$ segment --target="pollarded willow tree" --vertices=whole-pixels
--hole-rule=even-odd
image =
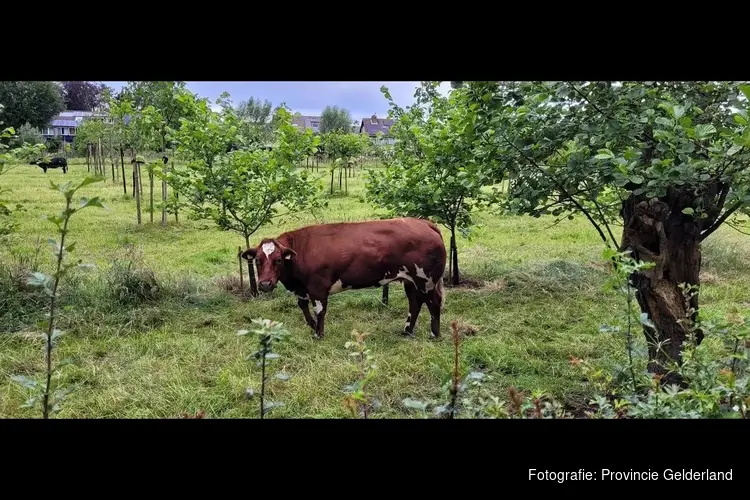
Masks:
[[[180,153],[188,160],[187,169],[171,172],[171,180],[178,188],[186,205],[191,208],[194,219],[212,220],[220,229],[238,232],[243,236],[246,247],[250,247],[250,237],[265,224],[316,206],[320,184],[309,182],[306,171],[295,169],[302,156],[314,153],[319,139],[308,130],[303,135],[292,125],[290,112],[283,108],[277,109],[275,141],[271,152],[264,148],[229,150],[237,140],[239,119],[231,105],[224,97],[217,102],[223,107],[220,113],[211,110],[205,98],[200,101],[186,95],[185,99],[192,100],[195,113],[191,120],[185,120],[176,135]],[[257,296],[257,287],[252,262],[248,262],[248,267],[251,295]]]
[[[750,132],[747,109],[750,86],[737,82],[531,82],[515,83],[479,82],[465,87],[476,112],[471,122],[485,139],[482,154],[503,160],[514,175],[505,204],[512,212],[539,215],[583,214],[607,246],[654,265],[630,275],[641,310],[651,321],[644,321],[644,331],[649,347],[649,371],[664,376],[663,381],[680,381],[668,368],[672,362],[681,363],[681,351],[688,334],[687,316],[697,319],[698,294],[686,302],[682,286],[698,286],[701,267],[701,243],[724,224],[733,224],[750,203]],[[619,240],[613,226],[619,222],[622,228]],[[700,344],[704,334],[697,330],[695,343]]]
[[[457,286],[460,282],[456,237],[456,230],[467,234],[473,224],[472,211],[485,200],[481,188],[502,179],[502,168],[489,168],[483,161],[488,160],[490,165],[499,165],[492,159],[477,156],[476,149],[478,141],[473,128],[464,124],[474,112],[467,101],[468,89],[453,90],[449,97],[441,96],[437,90],[438,82],[423,82],[416,92],[416,105],[404,109],[395,104],[386,87],[381,89],[390,103],[391,114],[396,120],[390,132],[396,140],[390,157],[385,162],[385,168],[370,170],[366,184],[368,196],[374,203],[388,209],[393,215],[433,218],[450,230],[450,283]]]

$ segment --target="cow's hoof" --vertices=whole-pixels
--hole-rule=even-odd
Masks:
[[[430,339],[435,341],[440,340],[440,335],[438,334],[431,333],[430,335]]]
[[[413,338],[415,337],[414,332],[404,331],[402,331],[401,334],[402,337]]]
[[[314,334],[312,335],[313,339],[317,340],[321,340],[323,339],[323,335],[321,334]]]

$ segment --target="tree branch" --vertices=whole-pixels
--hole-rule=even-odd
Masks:
[[[745,204],[742,202],[738,202],[728,209],[718,218],[714,224],[707,229],[702,232],[700,236],[700,241],[704,240],[719,228],[730,216]]]
[[[728,226],[740,233],[744,235],[750,236],[750,233],[743,231],[736,226],[736,225],[729,223],[727,223],[727,227]]]
[[[589,100],[587,96],[580,91],[574,84],[569,81],[565,82],[572,87],[572,89],[582,98],[598,112],[607,118],[612,118],[595,104]]]
[[[588,219],[598,232],[602,240],[606,246],[611,248],[610,244],[601,228],[583,206],[569,194],[563,185],[557,181],[554,177],[547,174],[539,165],[535,160],[526,156],[522,150],[516,146],[503,134],[501,134],[504,140],[513,148],[521,154],[521,156],[527,160],[545,176],[550,179],[555,186],[559,189],[561,193],[571,201]]]

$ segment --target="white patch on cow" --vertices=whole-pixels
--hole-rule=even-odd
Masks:
[[[303,296],[296,295],[298,296],[296,297],[300,300],[309,300],[309,295]]]
[[[268,257],[274,252],[276,247],[275,246],[273,242],[267,242],[262,245],[262,249],[263,251],[266,255]]]
[[[415,264],[416,276],[425,280],[424,291],[426,293],[434,289],[435,285],[432,279],[425,274],[424,269]]]
[[[399,271],[395,277],[389,277],[390,272],[386,273],[383,279],[378,282],[381,286],[397,280],[407,280],[414,283],[413,279],[409,274],[407,267],[403,266]]]
[[[323,310],[323,306],[321,302],[316,300],[314,303],[314,307],[313,310],[314,310],[316,314],[320,314],[322,311]]]
[[[341,292],[345,289],[343,286],[342,281],[339,279],[334,283],[329,291],[329,294],[335,294]]]

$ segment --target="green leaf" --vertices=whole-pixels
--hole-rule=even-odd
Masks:
[[[634,175],[630,177],[630,181],[635,184],[641,184],[645,181],[644,177],[643,177],[639,175]]]
[[[742,84],[744,85],[739,85],[739,87],[740,91],[744,94],[746,98],[750,101],[750,85],[746,84]]]
[[[264,406],[263,407],[264,412],[270,411],[271,410],[275,408],[284,406],[284,402],[265,402]]]
[[[695,211],[694,210],[694,209],[690,207],[687,207],[682,210],[683,215],[684,214],[689,215],[693,215]]]
[[[656,117],[655,122],[662,125],[666,127],[672,127],[674,122],[671,120],[665,117]]]
[[[741,150],[744,147],[741,145],[734,145],[726,152],[727,156],[732,156]]]
[[[640,316],[640,322],[644,325],[651,328],[656,328],[653,322],[648,318],[648,314],[646,313],[641,313]]]
[[[88,207],[93,207],[106,208],[101,201],[100,197],[95,197],[90,199],[82,198],[81,201],[81,208]]]
[[[406,408],[415,409],[422,411],[426,411],[427,407],[427,404],[421,401],[410,398],[406,398],[401,402]]]
[[[699,138],[706,138],[713,134],[717,132],[717,129],[711,124],[702,124],[696,126],[695,129],[696,136]]]
[[[45,274],[38,272],[34,272],[27,280],[27,284],[30,286],[42,286],[46,284],[48,278]]]
[[[604,159],[609,159],[614,158],[614,154],[611,150],[607,149],[600,149],[595,157],[595,159],[601,160]]]
[[[685,111],[684,107],[675,105],[673,109],[674,117],[677,121],[678,120],[684,115]]]
[[[33,389],[37,387],[38,383],[37,381],[23,375],[15,375],[11,376],[11,380],[29,389]]]

